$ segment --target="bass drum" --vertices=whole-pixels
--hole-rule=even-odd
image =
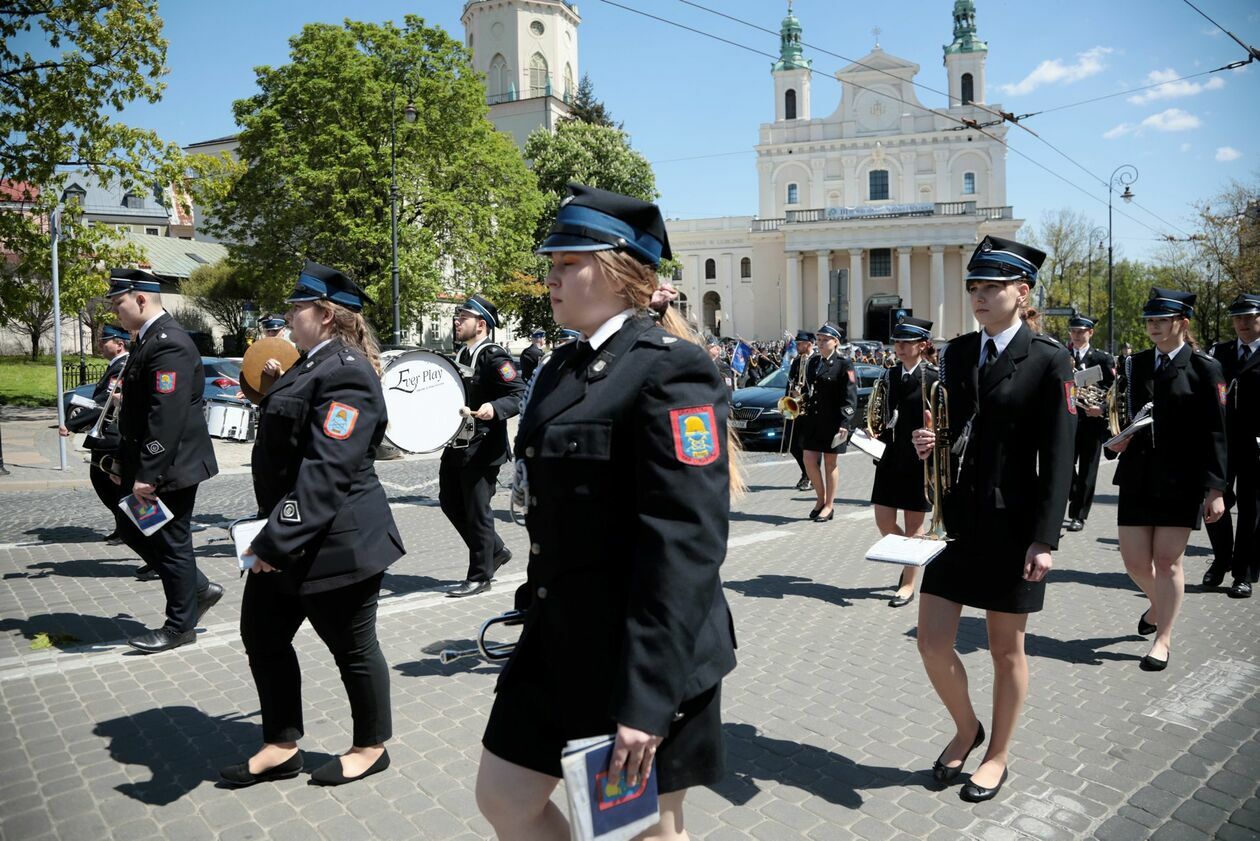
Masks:
[[[387,441],[398,449],[412,453],[429,453],[439,450],[456,437],[465,423],[459,411],[466,406],[463,382],[454,363],[437,353],[425,349],[399,352],[390,352],[388,361],[382,354],[383,371],[382,384],[387,410],[388,423],[385,435]]]

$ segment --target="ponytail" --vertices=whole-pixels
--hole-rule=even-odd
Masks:
[[[332,316],[332,328],[333,336],[346,346],[357,350],[365,356],[371,364],[378,377],[382,374],[379,343],[367,322],[361,313],[352,311],[341,305],[325,300],[319,300],[314,302],[320,309]]]

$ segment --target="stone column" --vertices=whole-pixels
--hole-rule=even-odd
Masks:
[[[830,294],[830,250],[824,249],[816,252],[818,260],[817,288],[817,327],[822,326],[828,319],[828,306]]]
[[[863,249],[849,249],[850,260],[849,281],[849,327],[846,339],[855,340],[864,338],[865,328],[864,320],[865,316],[865,298],[863,286],[863,268],[862,263]]]
[[[944,255],[945,245],[930,245],[931,258],[930,281],[930,317],[934,324],[935,329],[944,329]],[[947,333],[942,335],[951,335]]]
[[[979,323],[975,318],[971,308],[969,296],[966,290],[966,284],[964,280],[961,295],[959,333],[965,333],[979,330]],[[974,245],[961,245],[960,250],[960,279],[966,277],[966,267],[971,255],[975,249]]]
[[[913,308],[912,296],[911,258],[912,246],[897,247],[898,265],[898,280],[897,284],[898,294],[901,299],[901,306],[907,308]]]
[[[801,328],[801,271],[802,255],[798,252],[788,252],[786,256],[786,281],[784,305],[785,309],[785,329],[793,334]]]

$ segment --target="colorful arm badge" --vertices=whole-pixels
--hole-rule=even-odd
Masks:
[[[1067,408],[1069,413],[1075,415],[1076,413],[1076,385],[1074,380],[1063,383]]]
[[[176,388],[177,372],[173,371],[158,371],[156,374],[156,392],[165,394],[174,392]]]
[[[716,431],[716,421],[713,406],[709,405],[673,410],[669,413],[676,457],[683,465],[702,466],[710,464],[717,460],[720,454],[720,445]]]
[[[516,368],[511,361],[505,361],[497,368],[503,382],[511,382],[517,378]]]
[[[334,401],[330,405],[323,424],[323,430],[327,436],[335,439],[342,440],[349,438],[355,426],[360,411],[348,405]]]

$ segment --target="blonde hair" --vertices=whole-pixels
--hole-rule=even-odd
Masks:
[[[313,302],[322,312],[330,314],[332,318],[332,335],[345,346],[356,349],[367,358],[378,376],[382,374],[380,363],[380,347],[375,335],[361,313],[352,311],[344,306],[325,300],[318,300]]]
[[[625,252],[614,250],[600,250],[592,253],[614,291],[619,293],[628,306],[647,314],[656,315],[648,307],[658,287],[656,271]],[[742,467],[742,446],[737,435],[728,426],[726,434],[731,497],[735,500],[747,490]],[[660,317],[660,326],[670,334],[704,348],[706,344],[702,336],[685,321],[675,307],[669,306]]]

